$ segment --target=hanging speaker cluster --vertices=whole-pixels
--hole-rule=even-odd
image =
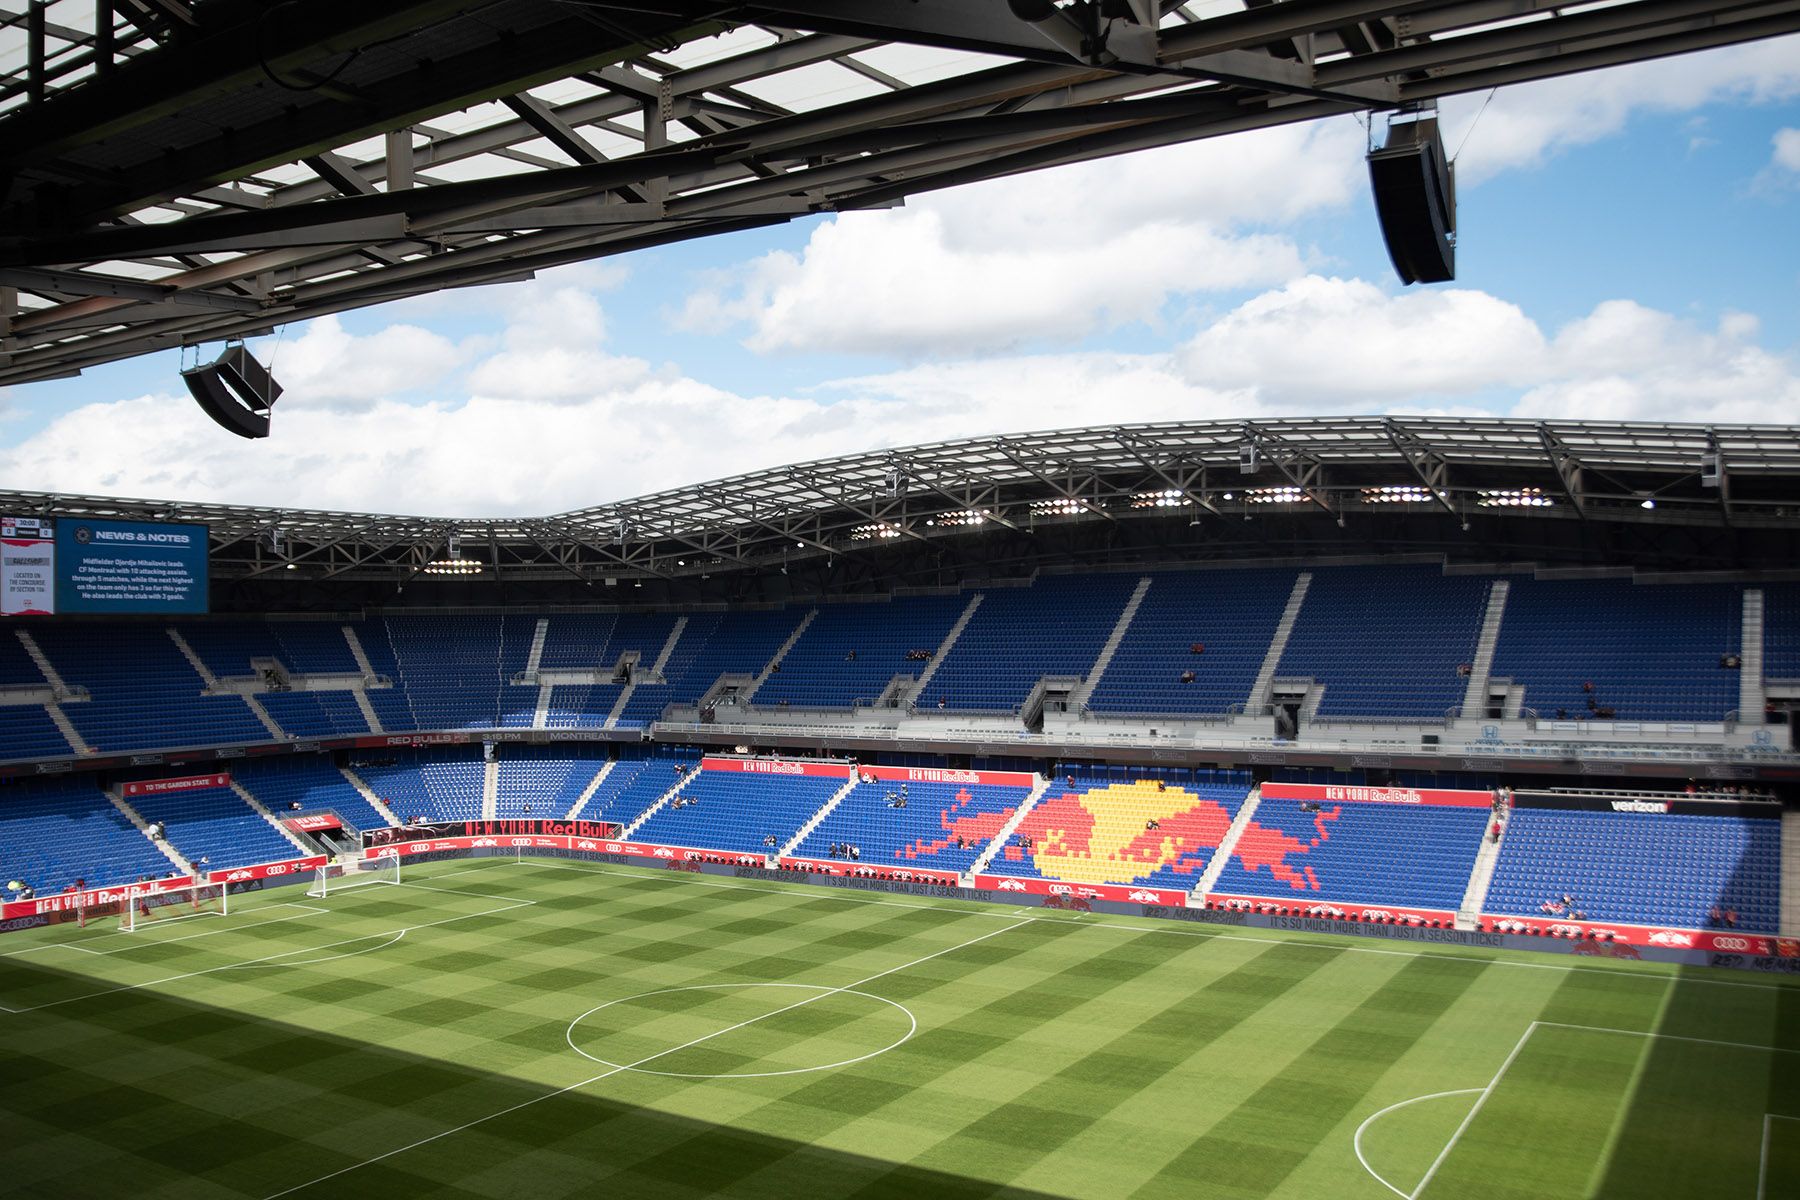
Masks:
[[[1436,117],[1432,115],[1390,123],[1384,147],[1370,151],[1367,158],[1377,215],[1392,262],[1403,284],[1447,282],[1455,278],[1455,221],[1454,164],[1446,160]]]
[[[214,362],[187,369],[181,373],[188,389],[203,411],[222,427],[241,437],[252,439],[268,437],[270,429],[270,411],[283,389],[266,368],[252,356],[243,344],[230,345]]]

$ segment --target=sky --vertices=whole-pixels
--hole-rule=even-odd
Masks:
[[[1222,138],[915,197],[898,209],[828,216],[563,268],[522,283],[447,292],[292,325],[251,346],[285,384],[269,440],[245,442],[212,425],[184,392],[174,351],[91,369],[79,378],[0,389],[0,488],[454,517],[544,515],[783,464],[966,436],[1144,421],[1354,414],[1438,413],[1568,419],[1800,423],[1800,36],[1456,98],[1444,105],[1445,144],[1458,159],[1458,279],[1403,289],[1389,265],[1368,195],[1365,129],[1351,117]]]

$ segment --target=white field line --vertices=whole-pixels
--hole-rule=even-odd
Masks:
[[[1763,1118],[1761,1147],[1759,1157],[1758,1179],[1756,1196],[1757,1200],[1767,1200],[1766,1182],[1769,1150],[1771,1142],[1773,1121],[1791,1121],[1800,1122],[1800,1117],[1771,1113],[1766,1113]]]
[[[226,969],[241,969],[248,970],[274,967],[279,968],[310,965],[358,956],[391,946],[405,937],[406,929],[395,933],[384,942],[379,945],[335,955],[329,955],[314,959],[303,959],[290,962],[286,961],[279,961],[248,963]],[[371,937],[382,936],[378,934]]]
[[[1380,1118],[1389,1113],[1416,1103],[1444,1097],[1474,1094],[1484,1091],[1479,1087],[1447,1091],[1412,1097],[1387,1106],[1368,1117],[1358,1126],[1353,1136],[1353,1149],[1358,1160],[1368,1174],[1404,1200],[1408,1200],[1408,1194],[1395,1186],[1372,1168],[1363,1153],[1361,1143],[1365,1130]]]
[[[275,1200],[326,1182],[348,1173],[464,1131],[473,1127],[578,1089],[711,1040],[747,1026],[827,998],[957,951],[1005,932],[1029,921],[1008,924],[961,943],[796,1002],[756,1017],[751,1018],[593,1076],[378,1155],[269,1195],[265,1200]]]
[[[1628,969],[1521,961],[1512,959],[1438,953],[1425,950],[1404,950],[1337,944],[1354,940],[1350,935],[1331,941],[1278,938],[1179,928],[1177,922],[1145,917],[1147,924],[1141,926],[1101,920],[1076,920],[1068,922],[1086,927],[1271,945],[1287,945],[1368,955],[1482,963],[1489,966],[1571,973],[1585,973],[1649,981],[1670,985],[1677,983],[1769,991],[1786,990],[1789,985],[1760,983],[1634,971]],[[999,918],[1011,915],[988,908],[964,908],[946,904],[912,904],[895,901],[861,899],[849,890],[801,885],[790,887],[758,885],[754,883],[716,883],[695,879],[683,881],[689,886],[751,891],[811,898],[812,893],[850,903],[873,904],[895,907],[930,909],[968,915],[986,915]],[[628,880],[660,881],[660,876],[536,859],[521,859],[519,865],[605,875]],[[1043,916],[1041,910],[1021,909],[1040,914],[1029,919],[1069,920]]]
[[[343,939],[317,946],[301,948],[238,963],[225,964],[211,968],[178,974],[142,982],[103,989],[24,1008],[5,1008],[6,1012],[17,1015],[39,1011],[101,996],[153,987],[188,979],[265,963],[299,954],[323,950],[370,940],[387,934],[404,933],[497,914],[532,905],[534,901],[517,901],[497,908],[404,927],[399,930],[385,930],[353,938]]]
[[[1414,1200],[1423,1192],[1462,1135],[1477,1116],[1499,1082],[1540,1023],[1534,1020],[1524,1032],[1489,1083],[1483,1088],[1470,1110],[1408,1198]]]
[[[1771,1046],[1669,1034],[1650,1031],[1634,1030],[1547,1021],[1534,1022],[1542,1026],[1665,1040],[1669,1040],[1774,1053],[1800,1054],[1800,1049]]]
[[[289,907],[303,910],[298,914],[221,928],[209,929],[203,932],[167,938],[144,937],[123,931],[105,934],[83,940],[89,942],[126,940],[127,944],[111,950],[96,950],[79,943],[50,943],[29,949],[65,948],[96,956],[108,956],[127,952],[131,950],[186,942],[225,933],[241,932],[273,924],[302,919],[308,915],[326,914],[330,911],[291,901],[280,905],[270,906],[265,911],[278,907]],[[26,953],[22,950],[11,953]]]

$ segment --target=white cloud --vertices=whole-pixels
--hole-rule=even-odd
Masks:
[[[1800,173],[1800,128],[1783,128],[1772,137],[1773,145],[1772,166],[1790,172]]]
[[[1391,296],[1367,281],[1308,276],[1248,301],[1196,335],[1175,354],[1181,374],[1199,385],[1250,390],[1271,403],[1302,406],[1464,394],[1526,382],[1545,349],[1542,334],[1519,308],[1482,292],[1462,289],[1418,290]]]
[[[916,198],[907,209],[841,215],[816,227],[801,254],[775,253],[720,274],[689,298],[680,320],[687,328],[712,331],[748,326],[747,346],[759,352],[802,350],[880,354],[909,359],[1011,351],[1033,342],[1076,339],[1131,323],[1152,322],[1173,295],[1268,286],[1303,272],[1308,254],[1288,238],[1250,229],[1344,204],[1359,185],[1362,133],[1353,121],[1341,120],[1244,134],[989,182]]]
[[[449,339],[414,324],[393,324],[365,337],[347,333],[334,314],[309,322],[301,336],[285,345],[270,340],[258,343],[258,353],[275,366],[284,389],[279,412],[298,408],[367,409],[375,398],[432,386],[458,367],[467,352]]]
[[[1535,166],[1557,153],[1617,134],[1637,112],[1683,112],[1716,102],[1771,103],[1800,96],[1800,37],[1783,37],[1669,59],[1662,59],[1500,89],[1469,134],[1486,95],[1458,97],[1444,102],[1446,148],[1453,153],[1468,138],[1458,162],[1459,182],[1475,183],[1508,169]]]
[[[1454,411],[1611,419],[1788,421],[1800,407],[1800,366],[1758,345],[1755,319],[1730,313],[1713,330],[1627,301],[1611,301],[1548,335],[1507,302],[1471,289],[1389,294],[1362,280],[1307,277],[1252,298],[1168,354],[1080,353],[963,360],[838,380],[802,396],[746,396],[711,387],[676,371],[559,340],[604,329],[603,315],[590,297],[556,288],[521,297],[498,344],[471,369],[468,399],[419,403],[380,397],[359,408],[277,407],[272,438],[250,443],[223,434],[184,397],[159,394],[77,408],[34,434],[0,447],[0,478],[21,489],[445,515],[543,514],[791,462],[963,436],[1121,422],[1231,418],[1281,412]],[[363,346],[395,345],[377,333]]]

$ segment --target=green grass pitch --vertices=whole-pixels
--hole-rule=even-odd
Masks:
[[[38,1198],[413,1197],[1237,1197],[1800,1197],[1800,986],[1749,974],[1390,944],[901,897],[571,862],[485,859],[410,868],[401,886],[371,885],[310,902],[294,887],[234,899],[232,913],[158,924],[130,934],[102,927],[31,930],[0,939],[0,1103],[5,1114],[0,1193]]]

